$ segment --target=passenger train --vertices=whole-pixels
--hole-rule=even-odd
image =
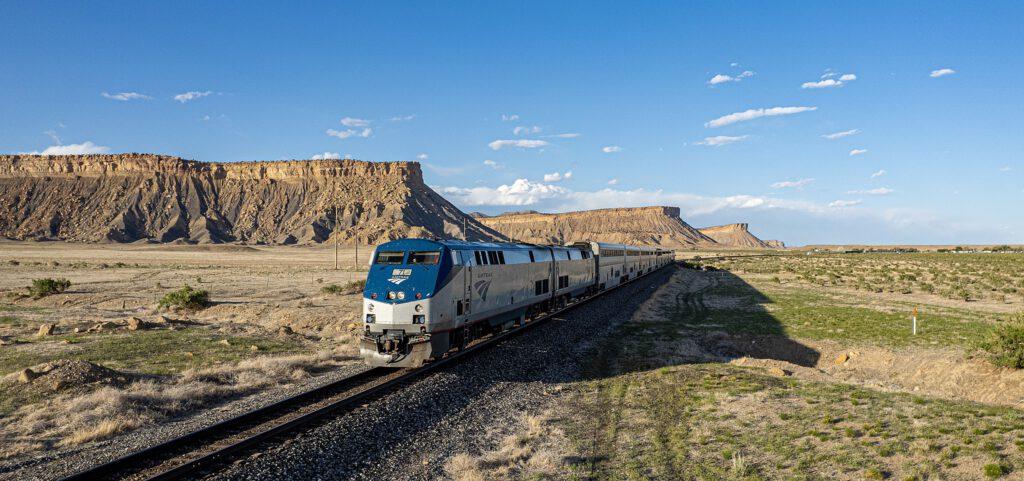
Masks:
[[[360,343],[360,354],[372,366],[417,367],[432,359],[439,359],[451,350],[465,348],[473,339],[520,325],[542,313],[549,312],[647,274],[674,261],[674,252],[669,250],[593,242],[579,242],[564,246],[503,243],[486,243],[451,240],[403,239],[380,244],[372,256],[364,292],[362,337]]]

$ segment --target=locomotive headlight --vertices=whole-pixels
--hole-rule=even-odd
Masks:
[[[403,300],[405,297],[405,293],[400,291],[400,292],[397,293],[397,297],[399,300]]]
[[[390,299],[395,299],[396,297],[396,293],[393,291],[389,291],[387,295],[387,298]]]
[[[414,309],[415,309],[416,312],[422,312],[423,308],[424,307],[420,304],[417,304]]]

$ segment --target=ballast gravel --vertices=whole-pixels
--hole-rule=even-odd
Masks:
[[[496,447],[500,440],[511,433],[523,415],[540,413],[560,384],[580,379],[580,367],[583,356],[601,355],[591,349],[593,341],[612,332],[616,325],[625,320],[668,279],[675,267],[669,267],[562,314],[547,323],[492,347],[462,362],[429,375],[411,385],[388,394],[358,410],[326,421],[301,433],[267,445],[219,471],[200,474],[209,480],[426,480],[443,478],[446,460],[458,453],[476,454]]]

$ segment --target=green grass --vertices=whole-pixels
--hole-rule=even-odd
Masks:
[[[220,362],[235,361],[256,356],[250,349],[251,344],[259,347],[259,355],[300,351],[302,346],[296,341],[274,337],[229,336],[215,335],[202,330],[186,329],[177,331],[167,330],[147,330],[121,334],[98,334],[67,336],[57,336],[43,340],[36,338],[23,339],[30,342],[0,349],[0,373],[14,372],[23,368],[57,359],[80,359],[100,364],[114,369],[160,375],[177,373],[191,367],[205,366]],[[230,345],[221,344],[222,339],[229,339]],[[60,343],[66,339],[72,343],[67,345]],[[190,358],[185,352],[194,353]]]
[[[358,280],[356,281],[349,282],[344,285],[330,284],[321,288],[321,293],[325,294],[344,295],[361,293],[365,288],[366,280]]]

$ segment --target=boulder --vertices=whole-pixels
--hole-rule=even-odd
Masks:
[[[50,323],[43,323],[39,328],[37,335],[41,337],[53,335],[55,330],[55,325]]]
[[[145,329],[149,327],[148,323],[145,322],[137,317],[132,317],[127,320],[127,329],[131,331],[137,331],[135,330]]]
[[[789,373],[783,369],[778,367],[772,367],[767,371],[772,375],[780,377],[784,377],[789,375]]]
[[[32,369],[26,368],[19,372],[18,381],[22,383],[29,383],[33,380],[37,378],[40,374],[35,373]]]
[[[847,353],[843,353],[836,358],[834,362],[835,365],[841,365],[847,362],[848,361],[850,357]]]

